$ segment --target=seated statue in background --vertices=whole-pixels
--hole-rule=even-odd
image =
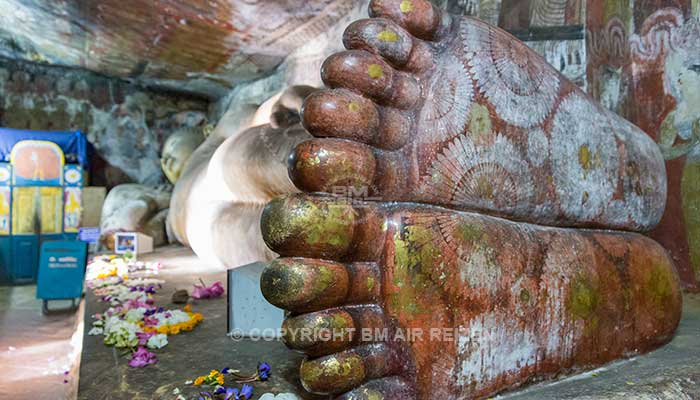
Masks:
[[[483,398],[519,385],[601,365],[612,360],[652,350],[670,340],[679,322],[682,300],[674,265],[662,247],[639,233],[658,224],[666,203],[664,159],[655,143],[638,128],[600,106],[512,35],[478,20],[444,14],[425,0],[372,0],[369,19],[352,23],[343,35],[347,50],[327,58],[321,76],[330,89],[312,94],[305,101],[301,120],[315,138],[298,144],[290,157],[289,172],[294,184],[304,192],[276,198],[265,207],[261,222],[262,234],[270,249],[281,255],[262,273],[261,288],[269,302],[290,312],[284,323],[286,345],[307,355],[299,370],[303,386],[312,393],[338,395],[340,399],[450,399]]]
[[[205,137],[203,130],[199,128],[191,128],[189,129],[181,129],[169,136],[164,143],[161,158],[161,167],[168,180],[174,185],[178,180],[188,160],[200,144],[204,141]]]
[[[114,232],[141,232],[153,238],[155,247],[167,244],[171,240],[166,225],[172,189],[171,185],[161,185],[156,187],[147,185],[130,183],[118,185],[109,192],[104,202],[100,224],[101,232],[101,244],[110,250],[114,250]],[[179,129],[169,136],[164,143],[161,158],[161,167],[164,174],[172,184],[176,183],[184,167],[196,148],[205,138],[202,127],[189,127]]]

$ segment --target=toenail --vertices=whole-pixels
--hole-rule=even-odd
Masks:
[[[342,194],[341,192],[373,187],[376,160],[371,148],[363,144],[341,139],[322,139],[303,142],[297,146],[291,156],[289,173],[293,183],[300,189],[309,192],[323,192],[337,194]]]
[[[261,289],[263,294],[268,301],[277,307],[298,312],[308,312],[337,306],[347,298],[350,284],[348,273],[344,265],[334,262],[300,258],[290,259],[281,258],[273,261],[266,267],[261,276]]]
[[[263,238],[268,246],[281,255],[293,254],[297,256],[323,257],[340,256],[346,254],[352,243],[354,231],[356,212],[351,206],[331,203],[324,199],[313,199],[290,195],[276,198],[266,205],[261,218],[261,225]]]
[[[389,30],[384,30],[377,35],[378,40],[386,42],[395,42],[399,40],[399,37],[397,33],[393,31]]]
[[[330,393],[337,394],[350,390],[362,383],[366,376],[364,364],[362,358],[358,355],[351,352],[338,354],[319,359],[303,361],[300,370],[300,377],[304,388],[313,393],[317,393],[326,394]]]
[[[378,79],[384,76],[384,72],[382,68],[379,64],[370,64],[368,68],[368,75],[373,79]]]

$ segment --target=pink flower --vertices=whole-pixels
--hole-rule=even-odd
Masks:
[[[219,297],[224,294],[225,291],[220,281],[218,281],[208,288],[210,292],[212,297]]]
[[[151,337],[156,333],[154,332],[137,332],[136,335],[139,341],[139,345],[144,347],[147,343],[150,337]]]
[[[139,346],[136,352],[133,353],[130,361],[129,362],[129,366],[135,368],[140,368],[144,367],[148,365],[157,363],[157,359],[155,354],[149,351],[144,347]]]
[[[145,325],[148,326],[156,326],[158,323],[159,322],[157,318],[149,316],[144,316],[143,320]]]
[[[224,294],[225,291],[220,281],[215,282],[214,284],[208,287],[200,280],[202,284],[201,286],[195,284],[192,294],[192,298],[201,299],[214,298],[219,297]]]
[[[128,300],[125,306],[125,310],[140,308],[138,307],[149,308],[149,305],[147,304],[134,299],[129,299],[131,300]]]

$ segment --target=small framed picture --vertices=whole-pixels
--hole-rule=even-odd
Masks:
[[[124,254],[126,253],[137,254],[138,244],[138,240],[137,233],[133,232],[119,232],[114,235],[115,245],[115,254]]]
[[[114,234],[114,252],[117,254],[127,254],[135,255],[149,253],[153,251],[153,238],[138,232],[118,232]]]

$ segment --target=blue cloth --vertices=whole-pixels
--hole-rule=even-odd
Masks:
[[[78,163],[86,170],[88,166],[88,143],[84,134],[79,131],[59,132],[61,131],[42,131],[20,130],[5,128],[0,128],[0,155],[1,161],[10,162],[10,158],[12,149],[17,142],[24,140],[41,140],[56,143],[64,152],[66,163]]]

